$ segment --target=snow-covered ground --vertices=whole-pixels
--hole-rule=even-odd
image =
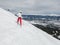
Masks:
[[[31,21],[27,21],[30,22],[32,24],[38,24],[44,26],[51,24],[53,24],[60,27],[60,20],[52,20],[48,21],[44,20],[46,21],[42,20],[33,20]]]
[[[60,40],[58,40],[48,34],[41,30],[32,25],[28,22],[23,20],[23,24],[22,27],[18,24],[16,23],[17,19],[17,17],[13,16],[15,15],[9,12],[4,10],[5,9],[0,8],[0,45],[60,45]]]

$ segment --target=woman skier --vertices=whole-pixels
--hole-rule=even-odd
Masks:
[[[21,25],[19,26],[22,26],[22,18],[21,13],[23,12],[21,12],[16,15],[18,16],[17,23]]]

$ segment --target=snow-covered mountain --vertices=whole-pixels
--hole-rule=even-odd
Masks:
[[[17,19],[17,17],[13,14],[9,12],[4,10],[5,9],[0,8],[0,45],[60,45],[60,40],[58,40],[46,33],[40,29],[37,28],[28,22],[23,20],[23,22],[22,20],[23,24],[21,28],[20,25],[16,23]]]
[[[39,14],[42,16],[60,16],[59,14]]]

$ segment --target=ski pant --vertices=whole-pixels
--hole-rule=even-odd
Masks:
[[[19,23],[21,27],[22,25],[22,18],[20,17],[18,17],[17,22],[18,23]]]

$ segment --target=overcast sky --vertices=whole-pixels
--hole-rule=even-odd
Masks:
[[[20,10],[24,13],[22,14],[48,14],[52,13],[56,14],[60,14],[60,0],[0,0],[0,7],[7,9],[9,8],[10,9],[16,10],[16,11]]]

